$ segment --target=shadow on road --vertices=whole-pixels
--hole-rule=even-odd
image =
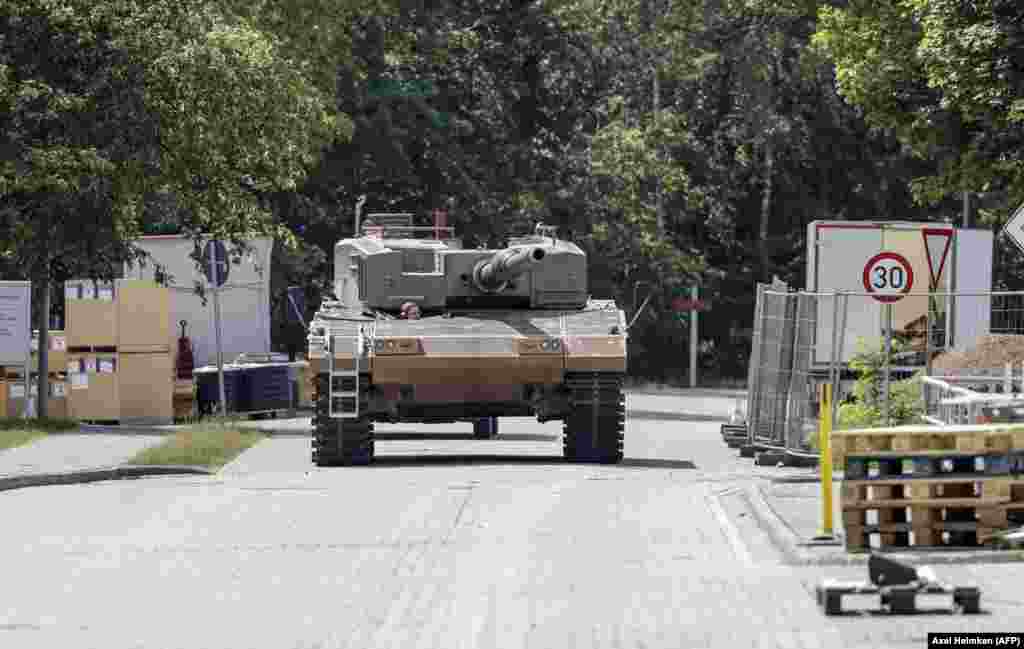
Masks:
[[[635,459],[625,458],[618,466],[633,468],[681,469],[694,470],[697,468],[693,462],[688,460],[658,459],[643,459],[639,458]]]
[[[954,614],[952,610],[948,608],[928,608],[919,610],[902,613],[894,613],[881,609],[862,609],[833,613],[829,618],[839,618],[844,617],[848,618],[871,617],[889,618],[908,617],[922,617],[937,616],[949,618]],[[993,612],[983,609],[977,613],[973,613],[967,616],[971,618],[983,616],[991,616]]]
[[[376,455],[370,467],[422,466],[483,465],[512,465],[516,464],[578,466],[583,465],[607,467],[665,469],[697,469],[696,465],[691,461],[685,460],[651,459],[633,459],[627,458],[617,464],[579,463],[569,462],[560,455],[480,455],[432,454],[428,455]]]
[[[561,435],[553,434],[500,434],[496,437],[488,439],[476,439],[472,433],[429,433],[407,432],[375,432],[374,437],[377,441],[417,441],[421,440],[442,441],[478,441],[482,442],[495,441],[522,441],[553,442],[559,439]]]
[[[627,410],[627,420],[655,420],[689,422],[728,422],[730,417],[723,415],[716,415],[697,413],[632,410]]]

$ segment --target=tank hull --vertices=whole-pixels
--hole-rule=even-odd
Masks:
[[[566,422],[566,458],[610,462],[620,460],[624,407],[621,389],[627,367],[625,314],[611,301],[591,301],[581,310],[462,311],[415,320],[373,319],[332,306],[321,310],[310,326],[309,362],[321,390],[326,390],[330,371],[359,375],[358,416],[337,417],[319,411],[316,438],[322,448],[333,435],[343,439],[348,428],[361,434],[375,422],[477,422],[498,417],[535,417],[540,421],[561,420]],[[593,430],[608,429],[603,441]],[[326,399],[316,400],[322,410]],[[589,411],[586,421],[579,417]]]

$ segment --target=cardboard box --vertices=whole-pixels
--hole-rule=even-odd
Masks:
[[[111,353],[100,353],[96,354],[69,354],[69,365],[67,398],[69,416],[84,420],[117,420],[121,419],[118,378],[119,368],[117,354]],[[72,372],[76,365],[78,371]]]
[[[168,288],[160,286],[154,282],[143,280],[118,280],[116,286],[118,327],[117,346],[119,352],[140,353],[167,352],[174,347],[168,347],[167,341],[172,339],[173,334],[170,321],[170,296]]]
[[[67,364],[67,337],[65,331],[49,331],[48,373],[57,373],[64,372]],[[35,337],[33,340],[33,349],[31,363],[33,372],[38,372],[38,354],[36,350],[38,341]]]
[[[160,353],[118,353],[119,366],[117,375],[119,383],[120,420],[169,420],[173,418],[173,401],[175,389],[172,358],[169,352]]]
[[[114,299],[116,290],[107,286],[97,285],[89,281],[76,281],[65,284],[66,335],[68,347],[115,347],[118,341],[118,321],[117,304]]]
[[[305,363],[299,367],[298,376],[299,391],[298,398],[298,405],[301,407],[312,407],[315,382],[315,377],[309,364]]]
[[[62,396],[56,396],[51,394],[47,404],[49,418],[68,418],[68,402],[66,397]]]

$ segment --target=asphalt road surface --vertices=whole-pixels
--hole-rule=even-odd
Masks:
[[[483,649],[777,647],[925,647],[926,632],[944,630],[1023,631],[1024,621],[1018,566],[943,568],[943,576],[978,576],[991,590],[988,616],[823,617],[810,592],[820,576],[866,577],[865,570],[791,567],[784,564],[737,494],[751,478],[750,464],[721,444],[716,423],[629,421],[622,466],[567,465],[560,461],[560,424],[504,419],[499,440],[472,441],[469,426],[379,426],[378,464],[365,468],[315,469],[309,461],[309,439],[286,437],[267,440],[213,478],[167,478],[18,490],[0,494],[4,587],[0,592],[0,647],[305,648]]]

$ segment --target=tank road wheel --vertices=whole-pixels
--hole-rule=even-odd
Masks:
[[[478,439],[492,439],[496,437],[498,432],[498,417],[485,417],[477,420],[473,422],[473,429],[474,437]]]
[[[564,422],[563,446],[565,459],[577,462],[618,463],[623,459],[623,434],[625,419],[625,399],[622,388],[623,382],[622,373],[575,373],[567,375],[565,382],[570,391],[571,413]]]
[[[313,424],[312,461],[319,467],[354,465],[365,465],[371,463],[374,455],[374,425],[367,418],[351,419],[332,419],[329,415],[327,374],[321,374],[316,377],[315,406]],[[369,376],[360,376],[360,412],[367,404],[367,399]]]

